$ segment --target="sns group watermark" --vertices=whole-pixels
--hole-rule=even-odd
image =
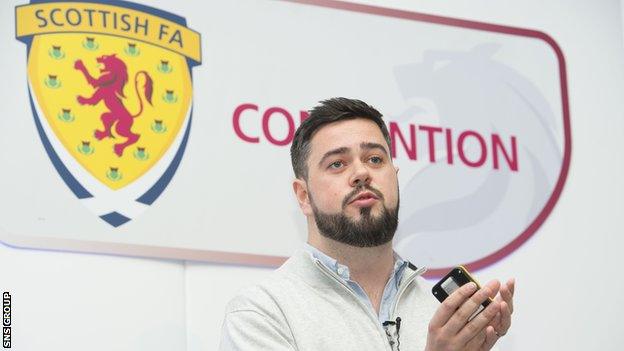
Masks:
[[[11,348],[11,296],[9,292],[3,292],[3,310],[2,308],[3,314],[2,322],[3,344],[2,342],[3,348]]]

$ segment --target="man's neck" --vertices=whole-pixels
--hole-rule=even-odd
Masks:
[[[393,271],[394,263],[394,256],[391,242],[375,247],[356,247],[345,244],[329,239],[316,236],[310,236],[308,243],[327,255],[335,259],[340,263],[349,267],[350,279],[358,283],[365,291],[372,303],[374,308],[378,312],[381,299],[385,286]]]

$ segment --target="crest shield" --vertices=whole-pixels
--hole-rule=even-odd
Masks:
[[[102,10],[127,16],[125,22],[130,26],[132,15],[138,27],[134,31],[118,32],[125,27],[112,26],[103,21],[100,28],[93,28],[98,20],[80,18],[81,3],[46,3],[16,8],[18,38],[28,44],[28,79],[31,105],[40,137],[53,164],[67,185],[92,211],[114,227],[124,224],[152,204],[168,184],[176,170],[185,148],[191,121],[192,84],[191,67],[199,63],[189,55],[199,59],[199,36],[179,23],[172,22],[162,10],[151,14],[146,7],[130,10],[119,6],[102,4]],[[187,32],[177,29],[174,37],[162,35],[163,27],[172,28],[175,24]],[[157,23],[161,22],[159,35],[149,33],[147,23]],[[182,49],[184,39],[198,50],[190,54]],[[55,19],[53,11],[65,13],[65,17],[58,15]],[[48,30],[38,30],[44,21]],[[70,23],[63,23],[57,18],[64,18]]]

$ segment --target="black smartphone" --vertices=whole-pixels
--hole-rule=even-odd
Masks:
[[[450,295],[460,287],[470,282],[474,282],[477,286],[477,290],[482,288],[481,287],[477,280],[472,276],[466,268],[462,266],[459,266],[454,268],[431,289],[433,294],[441,303]],[[484,301],[476,311],[470,316],[469,321],[473,319],[477,315],[491,303],[493,299],[489,298]]]

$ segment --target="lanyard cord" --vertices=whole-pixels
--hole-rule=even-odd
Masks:
[[[391,347],[393,348],[394,343],[393,337],[388,329],[388,326],[391,325],[395,326],[396,334],[396,351],[400,351],[400,334],[399,334],[401,323],[401,318],[397,316],[396,321],[386,321],[381,324],[384,328],[389,341]]]

